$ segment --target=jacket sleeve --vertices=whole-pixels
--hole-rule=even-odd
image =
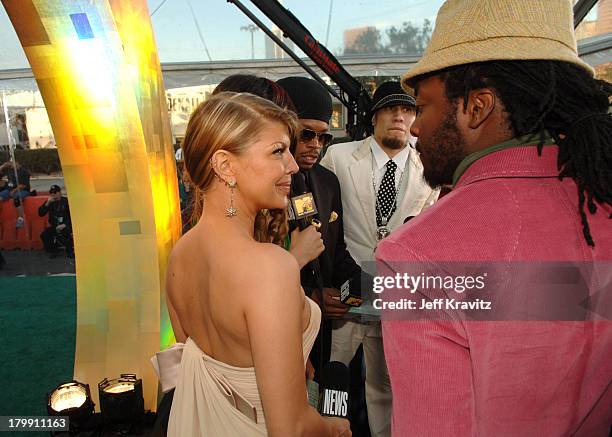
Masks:
[[[472,421],[475,416],[473,386],[474,372],[468,336],[461,321],[444,309],[428,310],[411,310],[412,315],[402,320],[402,316],[393,316],[386,318],[383,310],[382,326],[385,357],[393,389],[393,420],[394,432],[398,435],[491,435],[486,433],[478,433],[473,427]],[[433,264],[429,261],[413,254],[403,246],[387,240],[378,247],[376,254],[377,274],[386,277],[405,272],[398,264],[399,260],[406,261],[424,266]],[[400,290],[392,288],[380,295],[383,299],[391,301],[406,295]],[[421,299],[433,300],[440,294],[426,295],[417,292],[414,298],[418,306]],[[492,353],[494,346],[487,335],[486,355]],[[479,422],[484,423],[490,419],[482,416]],[[504,364],[499,362],[493,366],[489,367],[500,367]],[[494,396],[486,402],[496,402]],[[387,314],[398,313],[388,309]],[[443,421],[440,414],[444,410]]]
[[[38,210],[38,215],[41,217],[45,216],[48,213],[49,209],[46,199],[40,206]]]
[[[334,286],[339,289],[348,279],[350,282],[350,293],[356,295],[361,295],[361,276],[362,270],[352,257],[347,248],[344,238],[343,212],[340,186],[336,176],[332,192],[335,193],[333,201],[334,209],[338,214],[337,224],[338,228],[338,237],[336,240],[335,254],[333,262],[333,277],[332,281]],[[331,171],[334,175],[336,174],[334,157],[337,145],[332,145],[327,151],[324,157],[321,161],[321,165]]]
[[[393,387],[393,409],[407,414],[396,413],[393,420],[394,431],[401,435],[475,435],[472,424],[474,399],[472,386],[473,376],[469,346],[454,322],[446,320],[420,320],[419,322],[387,321],[382,322],[385,356]],[[440,420],[439,411],[444,411],[444,419]]]
[[[342,205],[340,187],[336,180],[337,188],[335,191],[336,195],[334,201],[334,208],[338,214],[337,224],[338,228],[338,237],[336,240],[335,254],[333,262],[333,283],[336,288],[340,288],[348,279],[350,282],[350,290],[352,294],[360,295],[361,275],[361,269],[348,251],[344,238],[343,210]]]

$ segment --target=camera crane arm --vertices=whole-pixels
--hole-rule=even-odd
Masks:
[[[247,8],[238,0],[226,0],[230,3],[233,3],[318,82],[322,85],[347,108],[348,114],[346,129],[349,136],[354,140],[366,138],[370,122],[368,118],[371,102],[368,92],[354,77],[350,75],[333,55],[321,44],[317,41],[303,24],[289,11],[277,1],[263,0],[250,0],[253,4],[269,18],[277,27],[283,31],[284,36],[288,38],[302,50],[340,89],[340,94],[331,87],[311,68],[307,65],[276,35]]]

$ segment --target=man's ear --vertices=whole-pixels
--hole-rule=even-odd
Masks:
[[[376,122],[376,114],[375,112],[372,116],[371,121],[372,126],[375,126]]]
[[[466,113],[468,117],[468,127],[472,129],[476,129],[491,116],[497,104],[499,104],[497,97],[491,89],[487,88],[483,88],[481,89],[473,90],[469,93]]]
[[[229,152],[225,150],[217,150],[213,155],[211,159],[211,165],[215,174],[225,182],[225,183],[229,183],[236,180],[236,175],[234,163],[234,155]]]

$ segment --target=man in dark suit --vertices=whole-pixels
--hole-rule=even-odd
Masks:
[[[348,252],[344,241],[342,207],[339,182],[336,176],[318,163],[321,150],[330,143],[333,137],[329,132],[329,122],[332,112],[332,104],[331,97],[325,88],[315,81],[304,77],[287,77],[276,82],[286,90],[294,103],[302,130],[299,141],[293,153],[300,170],[294,177],[292,186],[293,195],[302,194],[295,191],[295,178],[303,178],[307,188],[313,195],[321,225],[320,230],[325,249],[318,258],[323,289],[318,291],[316,274],[310,264],[304,267],[301,272],[301,282],[306,294],[318,303],[324,313],[320,339],[323,351],[315,347],[310,357],[316,369],[322,358],[322,363],[329,361],[331,338],[331,328],[330,319],[342,318],[349,307],[341,302],[339,289],[348,281],[354,293],[359,286],[361,269]]]
[[[292,189],[292,196],[301,194],[300,190],[296,190],[296,179],[304,179],[299,185],[306,184],[306,189],[312,193],[318,213],[317,219],[322,223],[320,229],[325,248],[319,257],[321,290],[318,289],[318,280],[311,264],[306,265],[301,272],[301,284],[307,294],[321,306],[323,317],[319,336],[309,357],[317,371],[330,360],[332,321],[344,317],[349,307],[340,301],[340,289],[348,285],[351,294],[360,295],[361,279],[361,269],[347,250],[344,239],[342,202],[339,182],[335,174],[318,163],[321,150],[329,144],[333,138],[329,131],[329,123],[332,113],[332,105],[331,96],[324,87],[314,80],[302,77],[288,77],[278,81],[279,85],[286,90],[294,103],[302,130],[298,143],[292,152],[301,170],[293,176]],[[349,416],[354,437],[369,437],[369,428],[365,411],[365,405],[361,361],[361,355],[357,354],[350,367],[351,373],[351,411]]]

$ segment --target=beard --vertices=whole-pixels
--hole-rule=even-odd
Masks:
[[[457,126],[456,109],[456,105],[451,105],[440,127],[433,136],[429,144],[424,145],[421,139],[418,140],[416,147],[419,152],[424,169],[423,176],[428,185],[434,189],[452,183],[453,175],[455,171],[461,162],[467,155],[465,141]]]
[[[403,140],[393,137],[383,137],[381,141],[381,142],[383,146],[393,150],[400,150],[404,148],[407,144],[407,142],[405,139]]]

